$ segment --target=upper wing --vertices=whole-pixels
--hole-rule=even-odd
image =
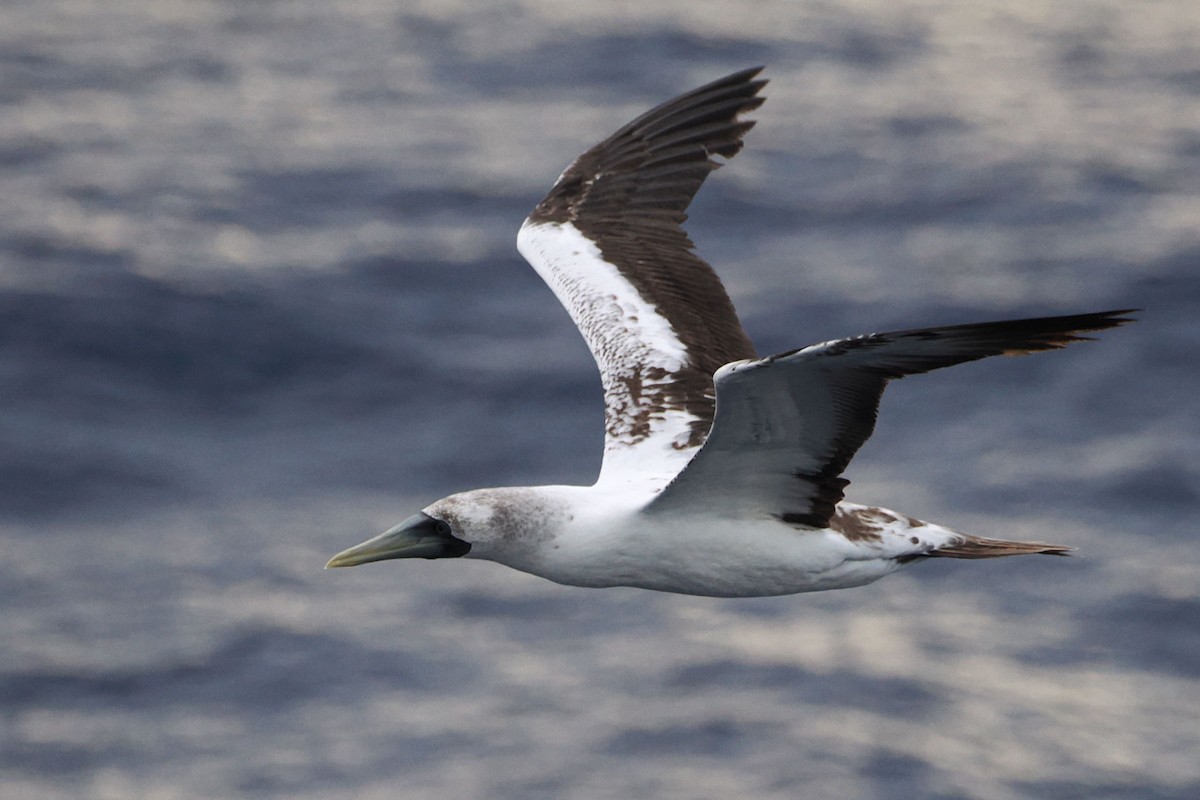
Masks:
[[[713,416],[713,374],[726,363],[756,355],[721,284],[711,267],[693,253],[693,245],[682,228],[686,209],[708,173],[720,165],[712,156],[732,157],[742,148],[742,136],[754,125],[737,117],[759,106],[764,99],[756,95],[767,81],[754,79],[761,67],[735,73],[674,99],[642,115],[575,160],[524,223],[518,237],[518,249],[553,290],[582,333],[600,369],[606,404],[606,447],[601,478],[633,478],[633,471],[670,478],[707,435]]]
[[[702,448],[667,488],[648,505],[646,511],[699,511],[737,517],[772,516],[786,521],[818,528],[827,527],[847,481],[839,476],[873,430],[879,401],[888,380],[999,354],[1020,354],[1060,348],[1086,338],[1078,332],[1102,330],[1128,322],[1127,310],[1080,315],[974,324],[865,335],[823,343],[768,358],[727,365],[716,374],[717,408],[713,429]]]

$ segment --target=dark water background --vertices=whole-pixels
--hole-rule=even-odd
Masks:
[[[1185,800],[1200,796],[1200,559],[1196,558],[1200,391],[1200,8],[1193,3],[667,2],[655,3],[259,2],[38,0],[0,6],[0,797],[17,798],[899,798]],[[1081,558],[924,564],[861,590],[736,602],[562,587],[482,563],[396,563],[324,573],[323,560],[452,491],[483,485],[590,481],[598,466],[601,431],[597,376],[578,334],[512,245],[518,223],[573,156],[654,102],[756,62],[772,80],[747,149],[700,193],[689,229],[723,277],[763,353],[876,329],[1140,306],[1142,322],[1063,353],[990,361],[906,381],[888,391],[878,433],[851,467],[851,497],[979,533],[1076,544]]]

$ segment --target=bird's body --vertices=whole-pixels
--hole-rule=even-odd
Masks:
[[[980,558],[1031,553],[1063,554],[1069,547],[971,536],[884,509],[844,502],[842,471],[873,430],[878,403],[888,380],[990,356],[1056,349],[1128,320],[1120,311],[930,328],[849,337],[759,359],[714,271],[695,254],[682,226],[687,206],[708,173],[737,153],[751,123],[738,117],[762,103],[756,69],[737,73],[675,98],[634,120],[572,163],[521,228],[517,246],[559,298],[584,336],[601,371],[606,407],[605,456],[595,485],[480,489],[445,497],[384,534],[333,557],[329,566],[347,566],[391,558],[464,556],[490,560],[561,583],[589,587],[625,586],[707,596],[764,596],[849,587],[870,583],[912,561],[930,557]]]
[[[423,513],[446,522],[457,532],[488,531],[468,555],[493,561],[564,584],[588,587],[625,586],[696,595],[733,597],[779,595],[864,585],[896,570],[908,559],[954,541],[960,534],[882,509],[842,502],[834,527],[805,531],[774,518],[747,519],[681,514],[658,515],[641,513],[649,498],[599,484],[594,486],[551,486],[484,489],[457,494],[432,504]]]

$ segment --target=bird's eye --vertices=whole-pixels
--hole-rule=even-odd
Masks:
[[[452,532],[449,524],[441,520],[435,520],[435,528],[438,534],[442,536],[450,536]]]

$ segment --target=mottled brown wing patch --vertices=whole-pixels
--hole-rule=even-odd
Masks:
[[[873,542],[882,541],[884,532],[888,524],[896,522],[896,517],[880,509],[874,508],[852,509],[838,508],[829,521],[829,528],[841,534],[851,541],[858,542],[862,541]]]

